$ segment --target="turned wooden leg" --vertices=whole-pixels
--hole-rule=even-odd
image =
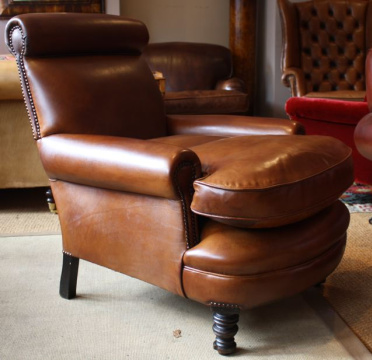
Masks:
[[[214,308],[212,307],[214,323],[213,327],[213,331],[216,336],[216,340],[215,340],[213,345],[215,350],[217,350],[219,354],[223,355],[227,355],[235,352],[236,348],[236,344],[234,340],[234,337],[238,331],[238,327],[237,324],[239,320],[239,309],[228,309]]]
[[[51,188],[47,188],[49,189],[46,192],[46,201],[47,201],[50,212],[54,213],[54,214],[58,213],[55,202],[52,192]]]
[[[67,299],[73,299],[76,295],[76,291],[77,281],[79,262],[79,258],[74,257],[71,255],[63,252],[63,261],[61,277],[60,282],[60,290],[59,292],[61,297]]]

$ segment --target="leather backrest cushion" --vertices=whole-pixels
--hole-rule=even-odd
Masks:
[[[296,222],[311,216],[335,202],[346,189],[352,184],[354,179],[352,163],[351,149],[335,138],[323,136],[294,136],[256,135],[223,139],[189,148],[197,154],[201,161],[204,176],[194,182],[195,193],[191,207],[193,212],[230,225],[246,228],[263,228],[280,226]]]
[[[153,43],[148,45],[143,51],[143,55],[152,70],[162,72],[166,80],[166,91],[203,90],[210,90],[214,89],[218,81],[226,79],[232,76],[232,56],[230,50],[223,46],[211,44],[176,42],[171,42],[167,43]]]
[[[146,26],[139,21],[103,14],[73,14],[49,13],[47,14],[25,14],[11,19],[6,26],[6,37],[7,45],[18,60],[26,103],[33,127],[35,139],[57,133],[97,134],[132,137],[144,139],[166,135],[165,111],[162,97],[151,71],[141,56],[142,49],[148,42],[148,32]]]
[[[160,92],[150,70],[142,59],[138,56],[112,56],[93,56],[50,58],[25,58],[25,70],[32,95],[34,114],[40,126],[40,133],[38,137],[59,133],[96,134],[131,137],[145,139],[166,135],[166,127],[164,107]]]
[[[364,70],[367,42],[366,34],[369,27],[367,13],[370,1],[364,0],[347,1],[343,0],[315,0],[296,3],[300,39],[301,65],[305,76],[307,92],[318,91],[351,90],[365,90]]]

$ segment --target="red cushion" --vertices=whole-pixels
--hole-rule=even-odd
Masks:
[[[308,118],[318,121],[345,124],[356,125],[360,119],[368,113],[369,113],[367,101],[348,101],[328,99],[297,97],[292,97],[286,102],[285,109],[291,119]]]
[[[367,102],[358,101],[360,102],[335,100],[316,98],[292,97],[287,102],[285,108],[291,120],[301,123],[305,128],[307,135],[325,135],[334,137],[342,141],[352,149],[353,154],[355,181],[365,183],[372,183],[372,166],[371,162],[363,157],[356,148],[354,141],[354,134],[355,128],[358,123],[365,115],[369,113]]]

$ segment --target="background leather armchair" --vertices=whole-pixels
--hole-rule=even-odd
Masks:
[[[356,0],[352,1],[334,0],[312,0],[304,2],[296,2],[289,0],[277,0],[282,24],[283,39],[282,52],[282,80],[284,85],[291,88],[292,96],[301,96],[330,98],[354,100],[363,100],[365,92],[364,64],[367,51],[372,45],[371,31],[372,27],[372,5],[370,0]]]
[[[43,165],[49,177],[61,224],[63,247],[63,264],[60,288],[61,296],[68,299],[75,298],[79,259],[83,259],[148,282],[212,308],[214,312],[215,349],[222,354],[229,354],[237,348],[234,340],[240,311],[293,295],[325,279],[337,266],[343,255],[349,218],[348,209],[337,199],[353,181],[351,151],[343,143],[331,138],[302,136],[304,127],[292,121],[227,115],[168,115],[164,113],[163,99],[151,72],[141,54],[148,41],[148,30],[140,21],[102,14],[50,14],[23,14],[10,20],[6,27],[6,43],[17,59],[30,120]]]
[[[230,50],[222,46],[210,44],[179,42],[169,42],[165,43],[150,43],[144,50],[143,55],[152,71],[159,71],[165,76],[166,88],[164,99],[166,113],[171,114],[243,114],[247,112],[249,107],[249,99],[244,81],[233,74],[232,56]]]

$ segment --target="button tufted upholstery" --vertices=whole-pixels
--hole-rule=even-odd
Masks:
[[[368,0],[314,0],[302,2],[295,2],[288,0],[278,0],[278,4],[282,23],[283,41],[282,64],[282,80],[285,85],[291,87],[292,96],[305,96],[352,99],[363,99],[365,90],[364,64],[367,50],[372,46],[372,2]]]

